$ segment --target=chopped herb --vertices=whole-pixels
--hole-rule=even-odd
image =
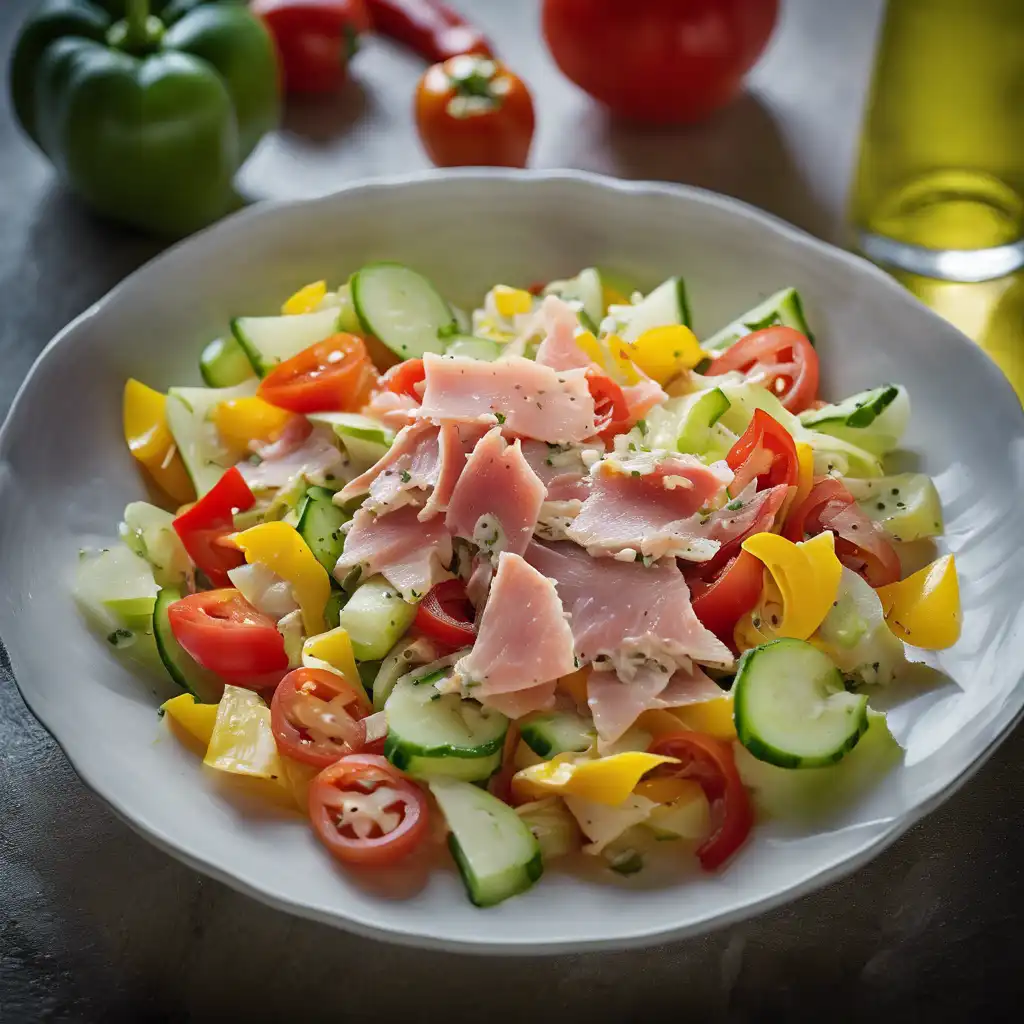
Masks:
[[[899,489],[897,488],[892,488],[891,493],[894,497],[899,495]]]
[[[506,417],[504,413],[497,412],[495,414],[497,421],[499,425],[503,425],[506,421]]]
[[[742,500],[737,499],[727,504],[726,509],[732,511],[736,511],[742,509],[743,505]]]
[[[885,502],[878,502],[876,506],[877,510],[882,511],[884,511],[886,507],[884,503]]]
[[[409,483],[411,479],[411,474],[406,470],[402,470],[400,476],[402,483]]]
[[[648,425],[644,419],[639,419],[636,424],[637,429],[639,430],[642,436],[646,436],[648,432]]]
[[[632,470],[634,471],[631,471],[631,476],[634,477],[640,477],[641,475],[640,471],[636,470]]]
[[[117,628],[107,636],[107,641],[116,648],[122,648],[131,645],[135,639],[135,635],[132,631],[122,628]]]
[[[422,676],[413,678],[412,685],[430,684],[435,683],[445,677],[446,673],[445,669],[440,669],[428,673]]]

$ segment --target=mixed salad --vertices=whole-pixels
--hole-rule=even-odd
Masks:
[[[124,436],[160,500],[128,504],[117,545],[81,553],[76,596],[120,655],[161,666],[184,691],[161,707],[179,737],[203,750],[204,764],[297,804],[328,851],[354,872],[426,858],[444,836],[473,903],[489,906],[532,887],[549,861],[580,851],[624,875],[641,871],[657,848],[714,872],[744,845],[757,815],[811,814],[834,806],[888,771],[901,752],[869,695],[908,670],[907,646],[933,651],[955,644],[961,629],[958,584],[952,555],[904,577],[899,555],[906,544],[939,536],[943,517],[932,480],[918,473],[886,474],[884,458],[898,445],[910,415],[906,389],[888,383],[831,404],[819,397],[819,360],[796,289],[780,290],[702,342],[692,333],[685,283],[673,277],[644,296],[596,269],[527,289],[497,284],[469,316],[448,303],[424,276],[398,264],[366,265],[334,292],[318,281],[290,296],[279,316],[240,317],[199,358],[204,387],[171,387],[165,395],[131,379],[124,390]]]

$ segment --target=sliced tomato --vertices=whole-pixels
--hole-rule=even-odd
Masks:
[[[778,397],[785,408],[792,413],[799,413],[811,407],[816,398],[819,384],[819,363],[817,353],[805,335],[791,327],[776,325],[746,335],[713,360],[704,375],[715,376],[734,371],[742,372],[749,380],[758,382]]]
[[[610,437],[629,428],[629,408],[620,386],[608,376],[593,369],[587,369],[586,376],[589,390],[595,405],[596,433],[604,437]]]
[[[418,402],[422,397],[422,389],[417,389],[426,379],[424,361],[419,358],[406,360],[389,369],[381,378],[381,383],[387,390],[397,394],[407,395]]]
[[[824,477],[815,481],[810,492],[803,502],[791,510],[786,519],[783,535],[792,542],[798,542],[822,532],[821,513],[829,506],[840,509],[852,504],[855,500],[841,481],[832,477]]]
[[[190,595],[170,604],[167,609],[169,623],[175,639],[195,661],[230,684],[261,690],[277,683],[289,665],[283,638],[272,619],[257,610],[234,588],[225,588]]]
[[[345,755],[361,751],[365,745],[365,731],[362,722],[373,710],[360,683],[354,684],[334,673],[319,669],[300,668],[285,676],[275,690],[271,705],[271,724],[279,749],[289,757],[320,768],[326,767]]]
[[[779,485],[795,486],[799,478],[799,463],[794,440],[787,430],[764,410],[757,408],[744,434],[735,442],[725,458],[736,477],[730,487],[732,494],[737,495],[756,477],[758,490]]]
[[[234,532],[233,513],[246,510],[255,503],[255,498],[236,466],[225,472],[214,487],[189,508],[174,519],[173,526],[192,560],[216,586],[228,586],[227,570],[245,564],[245,556],[238,548],[220,542],[226,535]]]
[[[334,857],[349,865],[369,867],[388,866],[406,858],[418,848],[428,834],[428,805],[423,792],[406,776],[395,768],[382,756],[370,754],[352,754],[344,756],[326,768],[312,781],[309,791],[309,812],[312,824],[319,838]]]
[[[663,765],[654,771],[656,776],[692,779],[701,786],[710,803],[712,816],[712,834],[696,849],[697,856],[705,870],[712,871],[724,864],[745,842],[752,828],[754,817],[750,799],[737,770],[731,744],[699,732],[687,731],[658,737],[649,748],[650,753],[677,758],[681,763],[676,765]]]
[[[461,579],[450,579],[435,585],[428,593],[418,607],[415,622],[418,629],[441,644],[453,650],[472,644],[476,637],[476,628],[474,624],[474,609],[467,596],[465,586]]]
[[[763,585],[763,563],[748,552],[741,550],[706,581],[698,580],[691,584],[691,601],[694,612],[702,624],[729,646],[733,646],[733,631],[738,620],[756,605],[761,594]]]
[[[375,369],[362,339],[352,334],[339,333],[313,345],[275,367],[260,383],[259,395],[273,405],[299,413],[338,411],[357,411],[367,403],[377,378]]]

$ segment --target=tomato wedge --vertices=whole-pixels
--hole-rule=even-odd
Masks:
[[[587,384],[595,405],[596,434],[606,437],[613,436],[629,428],[629,409],[621,387],[608,376],[593,369],[587,369],[586,374]]]
[[[192,560],[216,586],[229,586],[227,571],[245,563],[245,554],[232,546],[219,543],[223,537],[234,532],[233,513],[250,508],[256,500],[236,466],[224,473],[214,487],[188,509],[173,520],[173,526]]]
[[[275,367],[260,383],[259,395],[273,405],[299,413],[338,411],[357,411],[366,404],[377,379],[376,372],[362,339],[352,334],[339,333],[313,345]]]
[[[428,833],[428,807],[424,794],[416,785],[381,756],[370,754],[348,754],[324,769],[312,782],[309,791],[309,812],[312,824],[319,838],[334,857],[350,866],[381,867],[393,864],[407,857],[424,841]]]
[[[361,751],[365,744],[365,731],[362,722],[373,710],[361,685],[354,685],[339,675],[320,669],[300,668],[285,676],[275,690],[271,705],[271,726],[280,751],[293,759],[324,769],[344,755]]]
[[[461,579],[450,579],[437,584],[430,590],[417,609],[415,624],[419,630],[439,643],[453,650],[472,644],[476,637],[476,628],[474,624],[475,611],[467,596],[465,586]]]
[[[655,775],[692,779],[702,787],[711,805],[713,828],[711,835],[696,849],[697,856],[705,870],[712,871],[724,864],[744,843],[753,825],[753,810],[749,796],[738,773],[731,744],[699,732],[687,731],[658,737],[649,748],[650,753],[677,758],[681,763],[677,765],[663,765],[655,770]]]
[[[422,399],[422,391],[417,389],[417,385],[422,384],[426,378],[424,361],[419,358],[406,360],[389,369],[381,378],[381,383],[387,390],[397,394],[407,395],[418,402]]]
[[[170,604],[167,609],[169,623],[175,639],[195,661],[230,684],[253,689],[262,689],[278,683],[288,664],[283,638],[272,619],[258,611],[234,588],[225,588],[190,595]]]
[[[713,360],[704,375],[715,376],[734,371],[742,372],[749,380],[758,382],[778,397],[785,408],[792,413],[799,413],[809,408],[816,399],[819,383],[819,363],[817,353],[805,335],[791,327],[776,325],[746,335]]]
[[[701,623],[729,646],[733,647],[733,631],[740,617],[756,605],[761,595],[763,584],[763,562],[742,549],[708,580],[697,580],[691,584],[691,601],[694,612]]]
[[[799,478],[799,462],[794,440],[787,430],[764,410],[757,408],[744,434],[735,442],[725,458],[735,475],[729,491],[736,496],[756,477],[758,491],[782,484],[795,487]]]

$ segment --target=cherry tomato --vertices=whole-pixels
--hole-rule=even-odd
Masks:
[[[586,374],[587,384],[595,405],[595,420],[598,434],[609,437],[628,429],[630,421],[629,408],[620,386],[608,376],[593,369],[587,369]]]
[[[407,857],[421,844],[428,834],[428,806],[424,794],[416,785],[380,755],[350,753],[323,770],[312,782],[309,791],[309,811],[312,824],[318,836],[332,855],[346,864],[369,867],[381,867],[393,864]],[[380,793],[372,807],[368,798]]]
[[[369,21],[363,0],[252,0],[250,7],[263,21],[275,42],[286,92],[313,94],[334,92],[346,82],[349,63],[357,51],[359,35],[369,30]]]
[[[381,383],[388,391],[409,396],[419,402],[422,397],[421,391],[417,390],[416,386],[423,383],[426,378],[424,363],[422,359],[417,358],[406,360],[393,367],[382,376]]]
[[[736,475],[730,489],[732,494],[738,494],[756,477],[758,490],[779,485],[796,486],[799,476],[799,463],[794,440],[785,428],[762,409],[756,409],[746,430],[727,453],[726,462]]]
[[[761,594],[763,583],[763,563],[747,552],[741,550],[707,580],[696,580],[691,585],[691,601],[693,609],[700,622],[726,644],[732,646],[734,628],[740,617],[755,606]]]
[[[709,872],[718,868],[744,843],[753,825],[753,811],[750,799],[737,770],[731,744],[698,732],[687,731],[658,737],[649,748],[650,753],[677,758],[681,763],[677,765],[664,765],[655,770],[655,775],[692,779],[701,786],[711,805],[713,833],[695,851],[703,868]]]
[[[472,644],[477,636],[474,621],[474,609],[467,596],[465,586],[461,579],[450,579],[437,584],[430,590],[417,609],[415,624],[420,631],[445,646],[455,650]]]
[[[259,388],[259,395],[273,405],[299,413],[335,411],[357,411],[367,403],[377,378],[375,370],[362,339],[352,334],[339,333],[313,345],[275,367],[261,382]]]
[[[272,619],[258,611],[232,587],[190,595],[170,604],[167,609],[169,623],[175,639],[196,662],[229,683],[252,689],[261,689],[277,683],[289,665],[283,638]]]
[[[816,400],[819,383],[819,361],[816,351],[806,336],[792,328],[779,325],[752,332],[741,339],[712,361],[704,375],[714,376],[733,371],[742,372],[751,380],[759,383],[778,397],[785,409],[795,414],[810,408]]]
[[[544,36],[556,64],[571,81],[618,115],[654,123],[683,123],[699,120],[729,102],[741,90],[743,78],[762,53],[776,21],[779,0],[643,0],[637,4],[616,0],[545,0],[542,18]]]
[[[279,749],[289,757],[320,768],[327,767],[344,755],[361,751],[365,744],[365,731],[361,721],[373,711],[361,684],[354,685],[336,674],[320,669],[300,668],[288,674],[275,689],[271,704],[271,724]]]
[[[497,60],[464,53],[430,67],[421,78],[416,91],[415,114],[420,139],[430,159],[439,167],[472,165],[522,167],[526,166],[535,126],[533,102],[528,89],[518,77]]]
[[[219,543],[225,536],[234,532],[233,513],[250,508],[256,500],[236,466],[225,472],[211,490],[173,520],[173,526],[193,562],[217,586],[229,586],[227,571],[245,563],[245,555],[234,546]]]

